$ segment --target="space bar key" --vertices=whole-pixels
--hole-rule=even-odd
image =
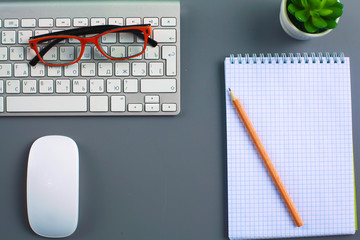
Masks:
[[[87,112],[87,96],[8,96],[6,99],[6,104],[7,112]]]

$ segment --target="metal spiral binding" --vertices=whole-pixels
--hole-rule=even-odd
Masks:
[[[257,56],[254,52],[254,54],[252,54],[252,59],[254,64],[258,63],[257,62]]]
[[[275,53],[274,56],[276,64],[280,63],[279,62],[279,54],[277,53]]]
[[[234,54],[230,54],[230,55],[229,59],[231,64],[234,64]]]
[[[258,64],[256,63],[266,64],[264,63],[272,64],[273,59],[276,64],[282,63],[286,64],[288,61],[292,64],[296,62],[300,64],[301,62],[308,63],[315,63],[319,60],[319,63],[324,63],[324,59],[328,63],[341,63],[341,64],[345,63],[345,57],[343,52],[338,53],[334,52],[331,55],[328,51],[324,53],[320,52],[317,54],[313,52],[309,53],[306,52],[302,53],[289,53],[288,55],[284,53],[278,54],[280,53],[274,53],[274,55],[267,53],[266,56],[261,52],[258,57],[254,52],[250,57],[250,54],[246,54],[243,56],[238,53],[236,59],[234,54],[230,54],[230,64],[234,64],[237,58],[238,64],[251,64],[249,63]]]
[[[242,60],[240,59],[242,59],[242,55],[241,54],[237,54],[238,62],[240,64],[242,64]]]
[[[309,63],[309,58],[307,53],[305,52],[304,51],[303,56],[305,63]]]
[[[310,52],[312,53],[309,55],[311,55],[312,63],[316,63],[316,54],[314,52]]]

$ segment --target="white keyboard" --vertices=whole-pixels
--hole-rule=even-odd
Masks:
[[[180,111],[180,3],[176,2],[153,1],[149,2],[92,1],[32,2],[0,3],[0,116],[117,116],[140,115],[177,115]],[[151,37],[159,43],[155,48],[147,47],[143,55],[134,59],[122,60],[110,60],[103,56],[93,44],[87,44],[83,57],[79,62],[71,65],[59,67],[50,67],[40,63],[30,67],[29,62],[36,54],[29,47],[28,40],[30,36],[43,34],[51,32],[85,26],[105,25],[106,24],[126,25],[145,24],[151,24],[153,29]]]

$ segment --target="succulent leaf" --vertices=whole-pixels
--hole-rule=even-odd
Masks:
[[[338,2],[336,3],[332,6],[338,8],[343,9],[343,5],[344,6],[342,3]]]
[[[306,10],[300,10],[302,11],[297,11],[295,14],[296,19],[301,22],[305,22],[309,19],[310,15],[308,11]]]
[[[338,0],[327,0],[325,5],[324,6],[325,8],[333,6],[337,1]]]
[[[333,11],[333,13],[327,16],[327,18],[332,19],[336,19],[342,15],[343,11],[342,9],[334,7],[330,7],[329,9]]]
[[[321,0],[321,2],[319,6],[319,10],[320,9],[324,8],[325,4],[326,4],[327,0]]]
[[[301,5],[301,0],[291,0],[291,1],[295,6],[299,8],[303,8],[302,3]]]
[[[300,9],[293,4],[291,4],[288,6],[288,10],[292,15],[296,14],[294,13],[300,10]]]
[[[306,10],[309,6],[309,5],[307,0],[301,0],[302,7],[303,5]]]
[[[311,33],[315,33],[318,29],[317,27],[313,26],[311,22],[309,21],[308,21],[304,23],[304,26],[307,32]]]
[[[325,20],[327,23],[327,28],[329,29],[333,29],[337,27],[337,22],[334,20],[326,20],[325,18]]]
[[[327,23],[323,18],[315,16],[312,16],[312,24],[316,27],[321,28],[325,28],[327,25]]]
[[[318,0],[308,0],[309,4],[312,9],[316,9],[319,8],[321,2]]]
[[[327,16],[333,13],[334,12],[330,9],[321,9],[317,12],[319,12],[320,16]]]

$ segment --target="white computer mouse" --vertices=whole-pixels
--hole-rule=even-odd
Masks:
[[[40,236],[54,238],[60,238],[69,236],[76,230],[78,223],[79,195],[79,156],[77,144],[69,137],[53,135],[54,136],[45,136],[38,139],[32,144],[29,154],[27,173],[27,202],[28,220],[33,231]]]

